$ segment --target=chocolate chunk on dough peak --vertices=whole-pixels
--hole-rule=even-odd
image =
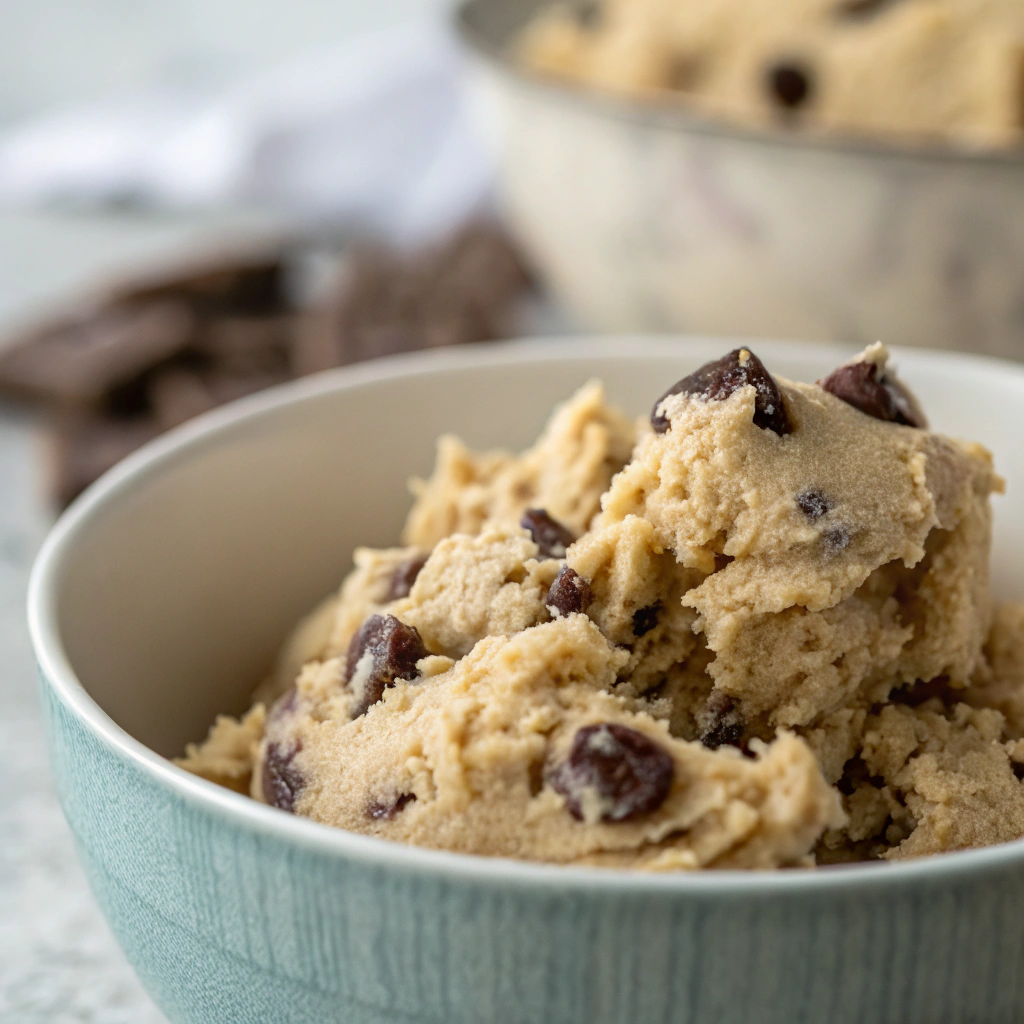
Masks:
[[[818,381],[819,386],[865,414],[879,420],[922,429],[927,429],[927,419],[912,395],[887,367],[887,354],[883,346],[875,345],[868,349],[863,357],[839,367],[826,377]]]
[[[681,394],[716,401],[725,400],[741,388],[750,385],[756,392],[753,422],[762,429],[770,430],[780,436],[792,431],[781,393],[775,380],[757,356],[747,348],[735,349],[720,359],[706,364],[674,385],[658,399],[651,414],[651,423],[656,433],[664,433],[671,427],[671,422],[661,409],[663,402],[671,396]]]

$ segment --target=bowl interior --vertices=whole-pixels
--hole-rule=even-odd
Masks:
[[[216,712],[241,711],[293,622],[342,580],[355,546],[395,544],[409,503],[408,477],[430,472],[436,436],[453,431],[474,447],[524,448],[536,437],[553,405],[590,378],[604,379],[611,400],[639,415],[676,379],[731,347],[725,340],[623,341],[545,341],[479,348],[373,364],[280,388],[213,414],[145,449],[106,477],[63,519],[39,568],[43,642],[62,650],[85,690],[120,727],[162,755],[178,754],[186,741],[201,738]],[[1024,370],[1004,363],[919,352],[901,352],[897,361],[938,429],[986,443],[1008,483],[1008,495],[996,499],[995,587],[1001,597],[1024,597],[1024,451],[1017,441],[1019,408],[1024,408]],[[816,380],[850,353],[830,346],[763,344],[754,346],[772,371],[793,379]]]

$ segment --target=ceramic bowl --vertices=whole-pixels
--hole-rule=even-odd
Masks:
[[[617,98],[525,71],[509,54],[511,42],[533,13],[553,0],[464,0],[455,18],[470,58],[467,91],[495,158],[502,202],[510,228],[555,296],[587,327],[607,331],[677,331],[816,339],[951,348],[1021,358],[1024,350],[1024,155],[858,140],[812,138],[791,130],[749,130],[695,116],[675,104]]]
[[[542,341],[465,349],[369,364],[288,385],[220,410],[150,445],[104,477],[62,517],[40,555],[31,583],[29,611],[57,790],[95,895],[139,977],[173,1024],[333,1024],[712,1024],[996,1024],[1024,1020],[1024,842],[896,865],[878,864],[806,871],[660,875],[539,865],[427,851],[343,832],[286,814],[187,774],[166,760],[202,734],[217,711],[240,711],[292,623],[342,579],[354,545],[393,543],[408,505],[406,478],[430,471],[435,436],[453,430],[475,446],[524,446],[536,436],[552,405],[589,378],[603,378],[613,401],[639,414],[672,382],[728,347],[722,341]],[[1018,443],[1024,369],[996,362],[908,350],[897,358],[939,428],[989,443],[1010,487],[996,502],[995,581],[1001,597],[1024,594],[1024,447]],[[772,371],[796,379],[815,380],[850,354],[834,347],[764,344],[755,347]]]

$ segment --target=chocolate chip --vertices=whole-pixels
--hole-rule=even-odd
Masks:
[[[302,748],[301,741],[296,740],[290,743],[284,744],[273,742],[268,743],[264,757],[261,776],[263,796],[266,803],[293,814],[295,802],[306,781],[293,763],[295,756]]]
[[[822,540],[827,554],[832,555],[838,554],[844,550],[849,546],[851,539],[849,533],[842,527],[836,527],[825,531],[822,535]]]
[[[880,373],[878,364],[868,361],[857,361],[839,367],[818,383],[822,388],[865,414],[882,421],[913,427],[924,428],[925,424],[910,397],[898,382]]]
[[[406,559],[397,566],[393,572],[385,598],[389,602],[406,597],[410,592],[415,581],[426,562],[428,557],[426,554],[419,554]]]
[[[554,609],[564,617],[572,613],[584,613],[594,598],[589,582],[566,564],[560,570],[549,590],[546,602],[547,607]]]
[[[661,606],[660,601],[652,605],[640,609],[635,612],[632,619],[632,628],[634,636],[639,637],[653,630],[658,623]]]
[[[699,737],[702,744],[710,749],[717,749],[723,745],[738,746],[742,738],[744,727],[743,719],[732,698],[720,690],[713,690],[697,717],[697,723],[700,730]]]
[[[819,491],[809,490],[798,494],[796,500],[800,509],[811,521],[815,521],[822,517],[834,507],[832,502]]]
[[[851,20],[871,17],[879,13],[891,4],[894,0],[840,0],[835,9],[835,13],[842,18]]]
[[[668,796],[674,776],[674,766],[671,756],[643,733],[620,724],[606,723],[584,727],[577,731],[567,759],[550,774],[551,786],[565,798],[567,808],[576,820],[583,820],[587,793],[594,794],[601,821],[619,822],[656,810]]]
[[[353,687],[358,698],[353,713],[353,718],[361,716],[383,696],[383,691],[398,679],[410,680],[416,677],[416,663],[427,654],[420,635],[416,629],[401,622],[392,615],[373,615],[365,621],[350,643],[347,654],[345,681]]]
[[[565,557],[567,548],[575,541],[574,535],[562,524],[552,517],[544,509],[527,509],[521,518],[520,526],[529,532],[533,540],[538,545],[541,557],[561,559]]]
[[[1016,778],[1020,781],[1024,781],[1024,763],[1016,761],[1011,761],[1011,768]]]
[[[591,31],[599,27],[603,19],[601,4],[592,0],[584,0],[584,2],[577,3],[573,9],[574,18],[578,26],[585,31]]]
[[[813,96],[813,80],[809,69],[797,62],[780,62],[768,68],[765,80],[767,89],[772,100],[780,107],[787,111],[794,111],[809,102]]]
[[[367,804],[366,811],[367,816],[374,820],[392,820],[410,803],[416,800],[415,794],[404,793],[391,800],[372,800]]]
[[[789,423],[782,397],[776,382],[755,354],[746,349],[737,349],[720,359],[707,364],[678,382],[658,399],[651,414],[651,423],[656,433],[665,433],[671,426],[669,419],[658,410],[667,397],[678,394],[701,397],[707,400],[718,401],[724,400],[744,386],[751,385],[756,391],[753,421],[760,428],[770,430],[781,436],[790,433],[792,428]]]

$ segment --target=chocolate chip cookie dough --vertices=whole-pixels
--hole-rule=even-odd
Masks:
[[[948,139],[971,145],[1013,145],[1021,143],[1024,108],[1019,85],[1024,49],[1024,8],[1014,0],[688,0],[674,4],[653,0],[588,0],[556,3],[540,12],[516,43],[519,60],[538,70],[607,91],[678,101],[699,112],[760,126],[779,124],[851,134]]]
[[[1024,607],[992,608],[989,595],[990,494],[1002,488],[985,449],[931,432],[919,403],[894,374],[880,344],[813,385],[776,378],[750,350],[738,349],[672,385],[638,426],[606,405],[600,386],[590,384],[558,410],[535,446],[520,455],[471,452],[453,438],[442,439],[433,477],[417,484],[401,548],[356,551],[355,568],[337,593],[299,625],[244,720],[218,719],[205,743],[188,748],[182,766],[288,812],[354,831],[438,849],[552,862],[651,869],[768,868],[909,857],[1006,841],[1024,831]]]

